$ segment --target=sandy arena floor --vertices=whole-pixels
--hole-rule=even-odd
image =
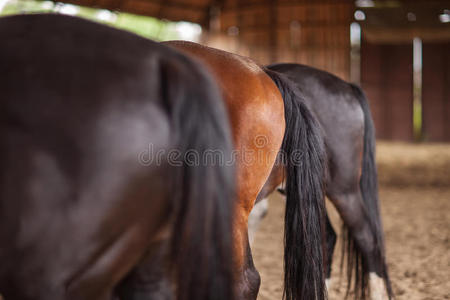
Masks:
[[[450,161],[450,146],[420,146],[396,144],[381,144],[379,148],[379,170],[383,185],[380,190],[381,207],[384,225],[389,269],[395,295],[397,300],[442,299],[450,299],[450,179],[450,168],[446,168]],[[259,300],[280,300],[282,295],[282,286],[284,201],[279,195],[272,195],[268,214],[256,235],[253,250],[254,261],[262,277]],[[344,281],[339,285],[340,244],[336,248],[334,260],[334,284],[329,293],[330,300],[344,299],[345,292]],[[340,220],[333,208],[331,216],[336,232],[340,227]],[[397,160],[403,171],[393,166]],[[422,176],[426,176],[425,180],[420,180]],[[406,151],[401,150],[406,146]]]

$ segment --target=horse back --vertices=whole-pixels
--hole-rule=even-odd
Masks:
[[[335,123],[350,121],[348,122],[362,124],[363,117],[359,102],[355,94],[351,84],[330,73],[306,65],[290,63],[281,63],[268,66],[268,68],[286,75],[301,91],[304,96],[304,102],[312,111],[318,119],[322,126],[327,126],[331,130],[339,124]]]

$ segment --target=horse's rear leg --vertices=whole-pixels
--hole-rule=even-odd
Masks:
[[[146,256],[127,276],[116,288],[115,293],[117,299],[124,300],[173,300],[175,297],[172,285],[169,279],[167,253],[168,249],[168,241],[162,240],[151,245],[150,249]]]
[[[173,290],[169,280],[167,279],[167,275],[164,271],[164,262],[155,260],[150,262],[144,262],[129,274],[119,285],[116,289],[115,294],[117,295],[117,299],[124,300],[171,300],[175,299]]]
[[[383,261],[381,251],[377,246],[375,235],[365,211],[362,195],[358,185],[354,190],[344,193],[329,195],[343,220],[345,225],[348,229],[350,234],[362,256],[363,268],[368,271],[370,293],[371,299],[375,300],[388,299],[385,286],[382,279]]]
[[[236,300],[256,300],[260,286],[260,276],[254,265],[249,242],[248,237],[247,218],[238,218],[235,223],[234,234],[235,255],[236,265],[237,266],[235,275],[237,279],[236,286],[237,296]]]
[[[329,219],[328,213],[326,211],[325,215],[326,219],[325,224],[326,228],[326,255],[325,264],[326,286],[328,290],[330,289],[331,285],[331,279],[332,263],[333,255],[336,243],[337,237],[336,233]]]

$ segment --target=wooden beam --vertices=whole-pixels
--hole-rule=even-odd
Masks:
[[[270,58],[273,62],[277,61],[277,37],[278,21],[277,0],[270,0],[270,6],[269,4],[270,14],[270,18],[272,26],[269,27],[270,37],[269,39],[270,43]]]

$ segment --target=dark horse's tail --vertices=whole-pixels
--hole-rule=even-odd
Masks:
[[[392,298],[392,291],[386,265],[385,259],[383,233],[382,225],[380,216],[378,194],[377,170],[375,160],[375,130],[370,110],[369,104],[363,92],[358,86],[351,84],[353,91],[361,106],[364,116],[364,147],[362,161],[362,171],[360,181],[360,187],[365,207],[367,220],[369,220],[375,241],[375,254],[381,268],[381,270],[377,270],[385,282],[389,297]],[[363,262],[361,252],[354,241],[350,237],[347,229],[345,231],[343,247],[347,247],[347,271],[348,287],[350,287],[352,280],[352,274],[355,273],[355,277],[354,281],[355,287],[355,297],[364,299],[367,295],[367,288],[369,269]]]
[[[284,261],[285,274],[284,299],[289,300],[312,299],[322,300],[326,298],[324,279],[322,244],[324,225],[324,184],[326,177],[326,155],[323,141],[316,120],[301,100],[300,91],[282,74],[266,69],[266,72],[278,86],[284,100],[286,127],[282,148],[282,155],[286,170],[286,191],[287,199],[285,215],[285,246]]]
[[[171,164],[174,170],[173,183],[171,188],[172,204],[175,212],[173,223],[170,258],[175,274],[177,300],[225,300],[234,299],[233,281],[232,232],[232,214],[234,209],[235,189],[234,168],[225,164],[225,158],[231,157],[232,141],[228,117],[223,100],[216,85],[206,72],[199,69],[199,65],[184,56],[185,64],[181,66],[168,62],[162,64],[161,71],[163,88],[162,92],[171,121],[171,131],[176,141],[175,149],[180,156]],[[207,153],[212,150],[223,153],[222,161],[206,161]]]

